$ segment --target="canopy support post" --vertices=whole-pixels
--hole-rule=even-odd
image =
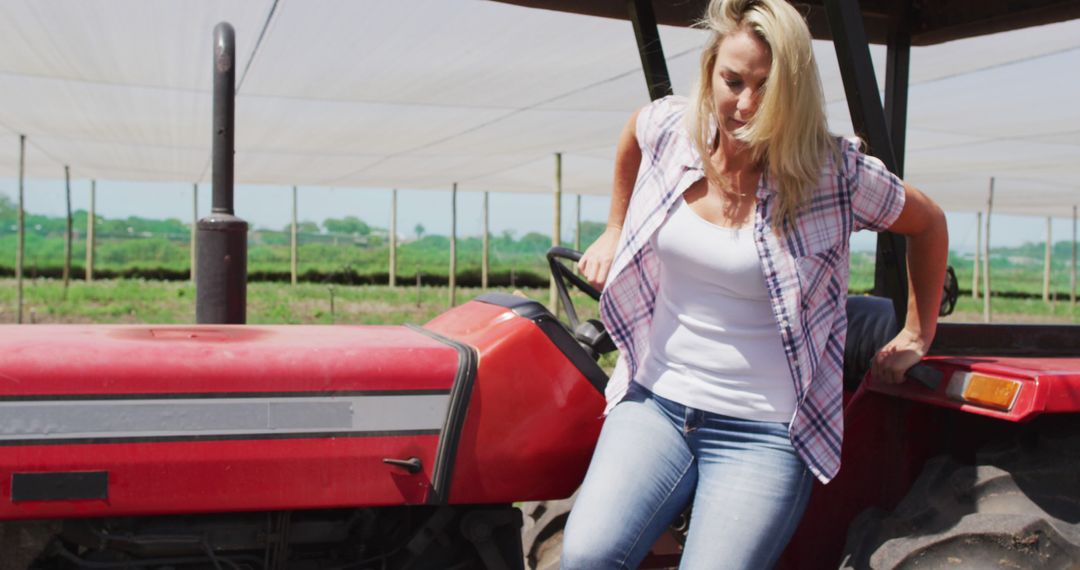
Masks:
[[[892,137],[878,90],[861,13],[857,0],[825,0],[825,7],[842,76],[852,121],[856,131],[869,142],[870,152],[881,160],[890,171],[900,176]],[[892,232],[883,232],[878,236],[874,294],[891,298],[898,323],[905,323],[907,307],[907,276],[905,242]],[[888,48],[892,79],[887,96],[889,101],[891,126],[899,132],[906,127],[907,61],[910,43],[909,32],[906,25],[900,23],[890,34]]]
[[[1047,224],[1047,235],[1045,251],[1043,285],[1043,301],[1048,303],[1050,300],[1050,286],[1052,255],[1052,217],[1048,216],[1046,220]]]
[[[450,244],[450,260],[448,286],[449,286],[449,306],[453,308],[456,304],[456,280],[457,258],[456,228],[457,226],[457,182],[452,183],[451,198],[451,221]]]
[[[576,199],[576,212],[575,235],[574,249],[581,252],[581,194],[577,194]]]
[[[290,238],[290,282],[294,287],[298,282],[298,190],[295,184],[292,188],[292,200]]]
[[[990,262],[990,236],[991,218],[995,179],[991,176],[990,181],[986,215],[985,236],[983,256],[983,317],[985,323],[991,323],[991,305]]]
[[[89,211],[87,221],[87,236],[86,251],[85,274],[85,280],[89,282],[93,281],[94,263],[95,237],[96,213],[95,214],[96,198],[96,180],[91,179]]]
[[[18,199],[17,224],[17,242],[15,271],[17,284],[17,324],[23,324],[23,307],[24,303],[23,290],[23,274],[25,239],[24,199],[25,165],[25,147],[26,135],[20,134]]]
[[[904,174],[910,59],[911,44],[910,27],[910,17],[911,5],[907,2],[897,2],[895,6],[887,41],[885,92],[884,107],[886,127],[890,136],[895,164],[894,174],[902,178]]]
[[[489,218],[489,192],[483,192],[482,211],[482,249],[481,272],[481,287],[482,291],[487,291],[489,284],[490,261],[489,254],[490,241]]]
[[[976,240],[972,281],[972,292],[973,300],[978,300],[980,296],[979,291],[980,266],[981,260],[982,238],[982,211],[976,213]]]
[[[393,189],[391,195],[391,217],[389,241],[389,257],[388,286],[392,288],[396,286],[397,258],[397,189]]]
[[[555,153],[554,191],[553,202],[553,214],[552,245],[554,247],[561,245],[561,209],[562,187],[562,153]],[[549,309],[558,319],[559,315],[559,306],[557,302],[557,292],[554,275],[549,275]]]
[[[65,239],[64,246],[64,265],[62,274],[65,298],[69,287],[71,270],[72,244],[73,232],[73,222],[71,206],[70,168],[65,164],[65,187],[66,209]]]
[[[1077,297],[1077,226],[1078,228],[1077,206],[1073,205],[1072,228],[1072,256],[1070,286],[1070,303],[1075,306]]]
[[[648,88],[650,99],[656,100],[673,93],[651,0],[626,0],[629,17],[633,25],[639,53]]]
[[[197,251],[198,206],[198,183],[193,183],[193,199],[192,204],[193,208],[192,215],[193,213],[190,240],[190,279],[193,284],[196,284],[197,276],[196,278],[198,256]]]

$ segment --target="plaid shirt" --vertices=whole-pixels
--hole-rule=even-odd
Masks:
[[[776,188],[764,174],[758,187],[753,233],[776,322],[794,384],[797,405],[789,427],[790,441],[808,467],[823,482],[828,482],[839,470],[843,423],[842,394],[842,368],[846,329],[845,303],[849,270],[849,234],[860,229],[886,230],[899,215],[905,199],[902,183],[875,158],[861,153],[854,142],[839,138],[841,165],[829,158],[822,170],[819,184],[798,216],[792,230],[780,235],[770,225],[776,202]],[[659,259],[650,245],[650,237],[659,228],[682,193],[703,176],[701,159],[689,138],[684,121],[687,99],[671,96],[652,103],[640,112],[635,130],[643,156],[618,247],[601,302],[601,317],[621,353],[607,388],[608,411],[622,399],[646,357],[659,280]]]

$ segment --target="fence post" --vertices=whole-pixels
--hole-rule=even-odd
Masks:
[[[487,291],[489,284],[489,192],[483,192],[482,213],[482,249],[481,272],[481,287],[482,291]]]
[[[332,324],[336,323],[335,302],[335,287],[331,284],[328,289],[329,289],[330,312],[331,320]]]
[[[66,208],[66,217],[65,236],[64,255],[63,280],[65,297],[69,286],[71,265],[73,224],[71,204],[70,170],[69,166],[65,165],[65,186]]]
[[[1077,296],[1076,292],[1077,288],[1077,206],[1073,205],[1072,228],[1073,232],[1072,237],[1072,259],[1070,285],[1070,303],[1075,306]]]
[[[581,201],[582,197],[581,194],[576,194],[576,217],[575,234],[574,249],[581,252]]]
[[[554,204],[552,238],[552,247],[561,245],[561,208],[562,186],[562,158],[561,153],[555,153],[554,194]],[[557,302],[557,294],[554,275],[549,275],[549,301],[548,308],[558,319],[559,313],[559,306]]]
[[[198,215],[198,183],[193,183],[193,207],[192,214],[193,212],[190,240],[190,280],[194,285],[197,281],[196,271],[198,257],[197,250],[197,239]]]
[[[974,300],[979,300],[979,287],[980,269],[982,242],[982,212],[977,212],[976,227],[976,240],[972,281],[972,295]]]
[[[1047,235],[1045,251],[1043,290],[1043,301],[1048,303],[1050,300],[1050,284],[1052,257],[1052,217],[1047,216]]]
[[[15,269],[17,285],[17,324],[23,324],[23,274],[25,239],[24,196],[25,166],[25,144],[26,138],[25,134],[20,134],[18,198],[16,265]]]
[[[453,308],[456,304],[456,270],[457,266],[456,243],[456,225],[457,219],[456,215],[457,209],[457,183],[452,183],[451,202],[451,224],[450,247],[450,261],[448,285],[449,287],[449,306]]]
[[[389,241],[389,270],[388,283],[389,287],[396,287],[396,282],[397,260],[396,254],[397,244],[397,189],[393,189],[391,197],[391,219]]]
[[[984,296],[983,311],[984,322],[991,323],[991,296],[990,273],[990,232],[992,208],[994,189],[994,178],[991,176],[990,181],[987,206],[986,217],[985,242],[984,243],[983,292]]]
[[[298,281],[298,191],[295,185],[292,188],[292,205],[290,253],[290,279],[291,285],[296,285]]]
[[[96,180],[91,180],[90,199],[89,210],[87,222],[87,234],[85,272],[85,280],[90,283],[93,279],[95,241],[95,235],[96,215],[95,211],[96,203]]]

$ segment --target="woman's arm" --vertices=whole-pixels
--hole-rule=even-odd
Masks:
[[[634,112],[622,130],[617,144],[613,188],[607,226],[594,243],[587,248],[578,264],[578,270],[590,283],[599,289],[603,288],[613,261],[627,210],[634,187],[642,156],[636,134],[636,125],[640,110]]]
[[[876,354],[871,367],[872,377],[888,383],[901,383],[905,372],[925,356],[934,338],[948,256],[948,232],[944,214],[938,205],[917,189],[905,184],[905,205],[889,231],[907,236],[908,302],[906,322],[900,333]]]

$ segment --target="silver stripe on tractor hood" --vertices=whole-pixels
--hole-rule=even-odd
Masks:
[[[67,401],[0,401],[0,442],[69,439],[235,436],[267,436],[330,432],[339,433],[438,431],[444,426],[450,394],[405,394],[396,395],[300,396],[266,396],[211,398],[127,399],[83,399]]]

